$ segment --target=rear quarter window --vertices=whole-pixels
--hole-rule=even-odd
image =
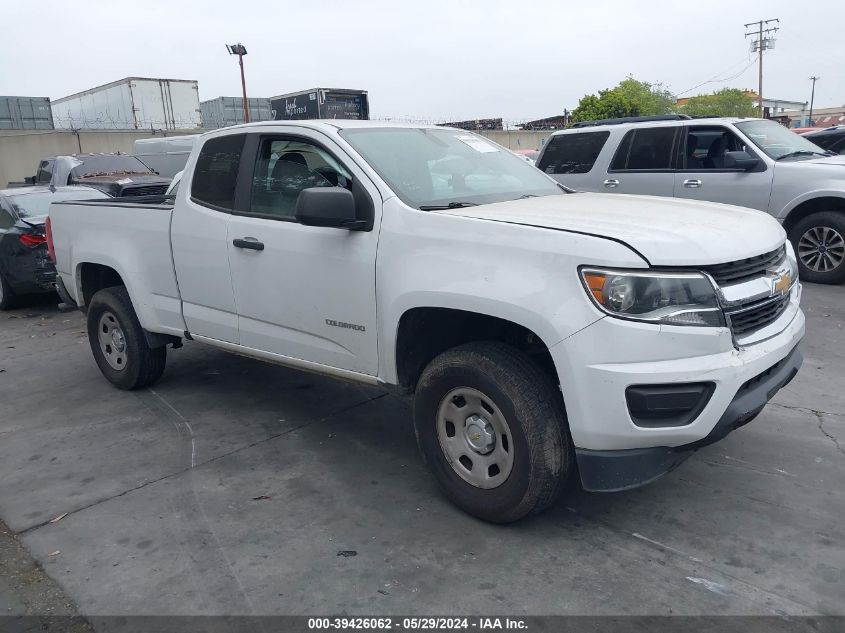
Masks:
[[[588,173],[594,165],[597,158],[609,137],[609,131],[563,134],[551,138],[538,166],[544,172],[550,174],[579,174]]]
[[[191,185],[191,198],[198,203],[223,210],[232,210],[234,206],[235,193],[241,157],[246,134],[235,134],[209,139],[203,146],[198,156]]]
[[[654,128],[639,128],[628,131],[619,146],[610,167],[610,171],[647,170],[667,170],[671,168],[672,149],[678,127],[656,127]]]

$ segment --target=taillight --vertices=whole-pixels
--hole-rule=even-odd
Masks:
[[[56,263],[56,259],[51,226],[51,220],[48,216],[45,223],[45,228],[46,238],[50,260],[55,264]]]
[[[30,247],[34,247],[43,244],[47,241],[46,237],[42,235],[32,234],[23,234],[19,237],[19,241],[25,246]]]

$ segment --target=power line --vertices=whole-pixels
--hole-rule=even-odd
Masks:
[[[723,73],[728,72],[740,64],[746,62],[748,58],[746,58],[722,71],[718,73],[709,79],[694,86],[684,91],[677,93],[676,96],[681,96],[704,85],[711,83],[719,83],[732,80],[743,74],[754,63],[754,59],[740,71],[732,76],[724,78],[719,78]]]

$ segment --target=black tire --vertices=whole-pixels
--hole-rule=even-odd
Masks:
[[[12,309],[17,306],[17,297],[14,293],[2,274],[0,274],[0,310],[4,311]]]
[[[795,250],[798,261],[800,280],[822,284],[837,284],[845,281],[845,213],[833,211],[824,211],[811,214],[798,222],[791,230],[789,236]],[[809,248],[814,242],[820,242],[817,238],[826,229],[828,237],[827,245],[820,246],[825,250],[831,247],[828,254],[817,253]],[[839,262],[835,267],[825,270],[834,260]],[[814,266],[820,270],[813,270]]]
[[[434,359],[423,371],[417,386],[414,403],[414,424],[419,447],[426,462],[450,500],[469,514],[490,522],[507,523],[540,511],[552,504],[572,470],[574,456],[562,399],[558,388],[530,357],[510,346],[495,342],[474,342],[446,351]],[[490,490],[469,484],[450,463],[438,437],[437,422],[439,408],[449,394],[460,388],[475,390],[487,396],[504,416],[510,431],[509,447],[513,450],[511,469],[504,482]]]
[[[89,340],[96,363],[105,377],[118,388],[128,390],[138,389],[152,384],[160,378],[165,368],[166,360],[166,346],[150,348],[125,287],[117,286],[98,291],[93,297],[88,308],[87,325]],[[106,352],[102,349],[99,338],[102,316],[111,314],[119,326],[125,350],[125,363],[119,370],[110,365]]]

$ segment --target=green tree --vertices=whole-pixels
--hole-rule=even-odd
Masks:
[[[675,101],[674,97],[658,83],[654,84],[637,80],[632,77],[628,77],[613,88],[599,91],[598,96],[592,94],[583,96],[572,113],[572,121],[580,121],[631,116],[641,116],[665,114],[671,112]]]
[[[756,117],[759,111],[754,107],[752,98],[739,89],[725,88],[713,94],[692,97],[682,106],[677,109],[679,113],[695,116],[742,117]]]

